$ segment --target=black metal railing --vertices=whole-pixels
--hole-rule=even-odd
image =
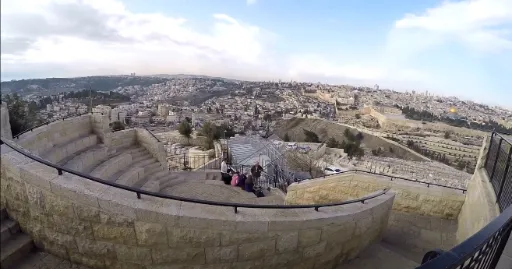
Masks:
[[[491,136],[489,144],[489,149],[486,158],[484,166],[497,198],[497,203],[501,211],[512,205],[512,139],[506,137],[494,132]]]
[[[499,216],[478,232],[460,244],[448,251],[443,251],[439,250],[428,252],[423,259],[423,264],[415,269],[492,269],[496,268],[512,230],[512,207],[507,207]]]
[[[156,142],[161,142],[157,136],[146,127],[143,128],[152,135],[152,137],[156,139],[158,141]]]
[[[125,190],[136,194],[137,198],[141,199],[141,195],[145,195],[160,198],[193,203],[209,205],[213,206],[232,207],[237,214],[239,208],[277,209],[314,209],[318,212],[320,208],[338,206],[356,203],[365,203],[365,201],[381,196],[385,194],[390,190],[387,188],[375,193],[361,198],[355,199],[332,203],[301,205],[270,205],[250,204],[226,202],[221,202],[198,199],[183,197],[148,191],[141,189],[123,185],[102,179],[55,164],[34,155],[15,144],[14,143],[3,138],[0,138],[1,143],[6,145],[26,157],[35,161],[56,169],[59,175],[61,175],[65,172],[74,175],[102,184]]]
[[[436,269],[440,268],[447,269],[495,269],[502,255],[504,249],[509,239],[512,229],[512,208],[511,204],[512,196],[512,179],[510,176],[511,156],[512,152],[510,139],[497,133],[492,133],[489,144],[489,149],[487,153],[483,169],[488,173],[490,181],[496,194],[498,204],[500,208],[501,214],[475,234],[449,251],[437,250],[430,251],[425,254],[421,265],[416,269]]]
[[[167,157],[168,165],[168,171],[179,171],[206,170],[217,169],[220,171],[221,162],[222,162],[221,158],[217,158],[211,157],[207,155],[203,155],[191,156],[185,153],[184,154],[180,154],[169,156]]]

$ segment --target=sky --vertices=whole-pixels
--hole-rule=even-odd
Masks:
[[[512,0],[469,0],[463,1],[403,0],[153,0],[1,0],[1,81],[12,79],[129,74],[133,72],[139,75],[162,74],[187,74],[208,75],[251,80],[288,80],[369,86],[378,85],[382,88],[404,91],[426,91],[445,96],[454,96],[479,102],[512,108]]]

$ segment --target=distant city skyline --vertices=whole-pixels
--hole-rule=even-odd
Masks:
[[[2,41],[1,80],[32,78],[131,74],[143,75],[160,74],[182,74],[205,75],[250,80],[290,80],[373,87],[377,83],[381,89],[427,92],[442,96],[456,96],[462,99],[511,108],[512,63],[512,0],[436,1],[432,0],[420,1],[327,1],[213,0],[209,1],[157,0],[152,1],[132,0],[65,0],[7,0],[1,2]]]

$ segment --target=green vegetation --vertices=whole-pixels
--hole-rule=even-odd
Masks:
[[[314,132],[303,129],[303,130],[305,137],[305,142],[318,143],[320,143],[320,140],[317,134]]]
[[[115,121],[109,124],[111,129],[112,129],[113,133],[114,132],[118,131],[123,130],[125,129],[125,125],[121,122],[119,121]]]
[[[178,129],[179,133],[186,138],[187,138],[188,143],[190,144],[190,140],[192,132],[193,132],[192,127],[189,122],[188,120],[184,121],[183,121],[179,124]]]
[[[9,119],[11,127],[12,134],[16,135],[39,124],[41,124],[41,120],[37,117],[36,113],[36,109],[33,105],[29,106],[29,103],[25,101],[18,95],[15,93],[11,95],[5,95],[2,100],[2,101],[6,102],[9,113]]]
[[[198,135],[206,137],[207,141],[207,148],[211,150],[214,146],[214,141],[224,138],[232,137],[236,134],[235,133],[231,127],[225,124],[223,124],[219,126],[209,121],[204,124],[200,130],[199,129]]]
[[[349,129],[345,129],[344,134],[344,139],[340,144],[336,139],[331,137],[327,141],[327,147],[334,148],[338,148],[343,149],[350,159],[354,157],[360,158],[364,156],[364,151],[361,147],[361,143],[365,136],[360,132],[354,135]]]
[[[451,132],[450,131],[446,131],[444,134],[444,138],[446,139],[450,139],[451,136]]]
[[[462,118],[455,118],[443,116],[439,117],[430,112],[424,110],[420,111],[413,108],[407,107],[400,108],[401,109],[406,118],[425,122],[428,121],[428,122],[439,121],[447,124],[451,126],[459,127],[478,130],[482,131],[487,132],[495,131],[501,133],[512,133],[512,128],[508,128],[492,120],[480,123],[475,122],[471,122],[466,119]]]
[[[361,115],[359,114],[355,114],[355,118],[357,119],[361,119]]]
[[[101,104],[108,104],[113,103],[126,102],[130,101],[130,97],[119,93],[110,91],[109,93],[100,92],[93,90],[90,91],[85,89],[80,91],[74,92],[75,91],[68,92],[64,94],[63,99],[77,99],[81,102],[88,104],[89,100],[89,96],[91,96],[94,105]]]
[[[289,134],[287,132],[284,136],[283,140],[286,142],[289,142],[290,140]]]
[[[407,140],[406,144],[408,148],[409,148],[418,153],[429,158],[430,159],[444,163],[448,165],[452,165],[449,159],[447,159],[446,154],[442,154],[438,152],[432,151],[425,148],[423,148],[417,144],[412,140]]]

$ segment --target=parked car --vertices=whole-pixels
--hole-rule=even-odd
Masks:
[[[345,169],[338,167],[333,166],[329,166],[324,169],[324,173],[325,175],[329,175],[338,174],[347,171],[347,169]]]

